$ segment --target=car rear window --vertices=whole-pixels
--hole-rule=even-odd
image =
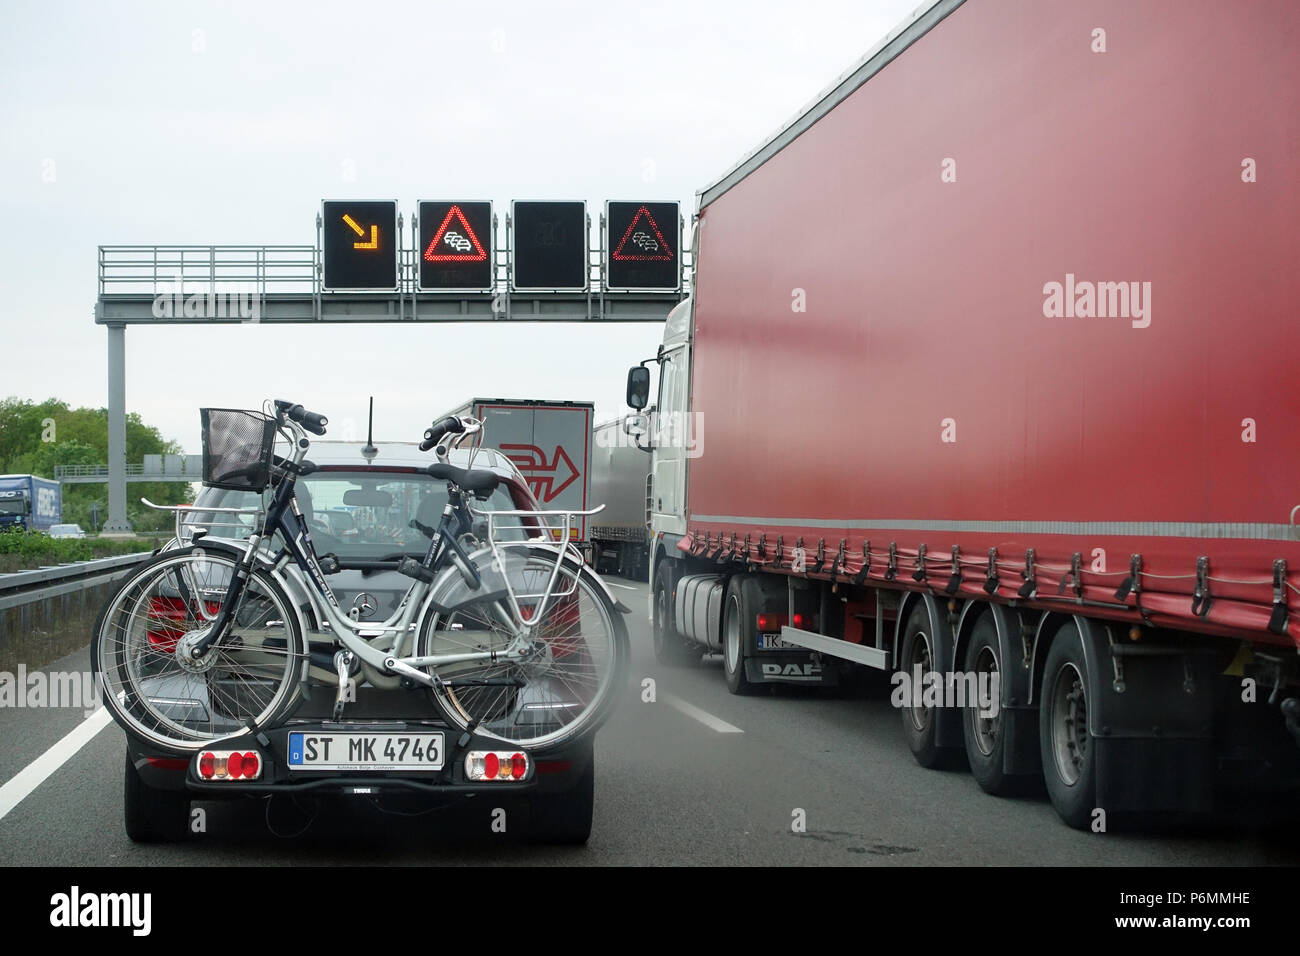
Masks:
[[[309,524],[315,548],[319,554],[332,552],[342,558],[371,559],[400,554],[423,555],[430,540],[410,523],[414,520],[435,527],[447,502],[446,483],[421,473],[385,473],[381,471],[346,471],[322,470],[297,481],[296,496]],[[213,537],[245,538],[251,533],[255,515],[228,515],[202,511],[200,507],[259,508],[263,497],[257,493],[204,488],[196,501],[196,510],[185,517],[184,527],[205,527]],[[473,501],[476,510],[517,510],[507,486],[500,485],[487,502]],[[521,518],[498,519],[497,528],[522,528]],[[509,535],[509,539],[518,540],[518,532]]]

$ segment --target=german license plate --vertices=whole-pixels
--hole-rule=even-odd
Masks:
[[[757,636],[757,648],[760,650],[804,650],[799,646],[782,640],[779,633],[764,633],[760,632]]]
[[[288,766],[290,770],[386,771],[391,770],[436,771],[444,767],[444,734],[438,733],[291,732],[289,736]]]

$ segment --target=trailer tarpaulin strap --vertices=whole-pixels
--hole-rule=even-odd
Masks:
[[[897,551],[896,542],[891,541],[889,546],[888,561],[887,567],[885,573],[885,579],[888,581],[894,581],[897,574]]]
[[[864,540],[862,549],[863,551],[863,561],[860,569],[853,579],[853,584],[859,585],[869,576],[871,562],[870,553],[870,540]]]
[[[959,546],[954,545],[952,549],[952,572],[945,588],[945,594],[949,596],[955,595],[960,588],[962,581],[962,574],[960,562],[960,551]]]
[[[924,583],[927,581],[926,556],[927,550],[926,544],[922,543],[918,548],[916,563],[917,567],[912,576],[913,580]]]
[[[1019,597],[1025,599],[1031,599],[1036,595],[1037,587],[1035,561],[1035,549],[1031,548],[1026,550],[1025,568],[1021,573],[1026,581],[1017,592]]]
[[[844,563],[846,559],[846,539],[841,538],[838,551],[832,563],[830,579],[833,588],[835,586],[839,572],[844,569]]]
[[[1123,580],[1115,593],[1115,599],[1120,602],[1126,602],[1129,593],[1133,593],[1135,598],[1135,607],[1141,608],[1141,584],[1140,580],[1142,564],[1141,554],[1132,554],[1130,561],[1130,573]]]
[[[1273,608],[1268,627],[1271,632],[1281,635],[1286,635],[1288,617],[1287,602],[1286,563],[1285,559],[1276,559],[1273,564]]]
[[[986,574],[986,580],[983,585],[983,590],[990,595],[996,594],[999,586],[999,581],[996,564],[997,556],[997,549],[992,547],[988,549],[988,564]]]
[[[1196,583],[1191,608],[1193,614],[1201,617],[1206,618],[1213,602],[1209,587],[1209,560],[1207,556],[1200,556],[1197,560]]]

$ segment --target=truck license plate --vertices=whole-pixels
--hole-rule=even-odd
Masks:
[[[395,770],[438,771],[444,767],[444,736],[441,732],[425,733],[326,733],[294,732],[289,735],[288,767],[292,770],[323,770],[374,771]]]
[[[760,650],[803,650],[803,648],[791,643],[783,641],[779,633],[764,633],[760,632],[757,636],[757,648]]]

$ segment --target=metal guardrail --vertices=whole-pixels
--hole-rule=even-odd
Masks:
[[[151,556],[151,551],[117,556],[34,570],[0,574],[0,610],[6,609],[54,597],[92,585],[114,580],[135,565]]]

